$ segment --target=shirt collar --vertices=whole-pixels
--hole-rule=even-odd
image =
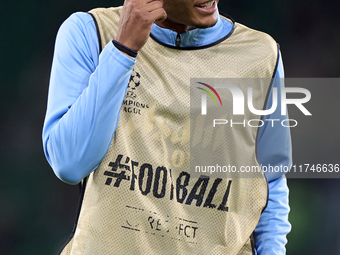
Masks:
[[[209,44],[214,42],[224,37],[231,31],[233,27],[232,23],[220,17],[219,12],[217,20],[215,25],[211,27],[202,29],[203,28],[198,28],[181,33],[180,36],[181,41],[180,43],[180,47],[197,47]],[[155,24],[153,24],[151,31],[152,36],[163,43],[168,44],[166,45],[176,46],[176,40],[178,33],[170,29],[162,28]]]

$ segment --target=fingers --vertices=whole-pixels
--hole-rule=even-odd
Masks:
[[[146,6],[147,9],[145,9],[149,12],[150,16],[150,19],[154,21],[164,21],[167,17],[165,10],[163,8],[163,1],[161,0],[153,0],[149,2],[148,3]]]
[[[146,3],[157,2],[161,2],[163,5],[163,0],[147,0],[148,2]]]
[[[118,31],[115,39],[120,43],[129,48],[136,51],[140,50],[148,40],[152,25],[157,19],[161,21],[165,20],[167,16],[165,11],[163,8],[163,0],[125,0],[123,8],[121,14],[120,18]]]
[[[149,13],[154,17],[154,21],[158,21],[162,22],[163,21],[167,18],[167,15],[164,9],[162,8],[158,8],[160,9],[157,9]]]
[[[167,17],[167,14],[163,7],[164,2],[162,1],[164,0],[153,0],[150,2],[154,2],[158,4],[159,6],[160,4],[160,9],[156,8],[152,11],[150,12],[154,12],[154,13],[156,16],[155,21],[160,21],[160,22],[164,21]]]
[[[154,21],[164,21],[167,17],[167,15],[164,9],[163,8],[163,0],[152,0],[148,2],[149,11],[152,16],[154,19]]]
[[[157,0],[158,1],[153,1],[149,2],[146,6],[146,10],[150,12],[154,11],[155,10],[163,7],[163,6],[162,2]]]

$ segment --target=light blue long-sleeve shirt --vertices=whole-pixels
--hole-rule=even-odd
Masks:
[[[71,184],[76,184],[96,169],[108,150],[118,123],[121,105],[125,96],[128,82],[136,60],[129,57],[117,50],[111,42],[100,53],[95,24],[91,16],[86,13],[77,13],[70,16],[61,26],[57,36],[50,81],[47,111],[43,131],[43,142],[45,155],[57,176],[62,180]],[[268,176],[269,195],[268,204],[261,217],[255,232],[257,253],[261,255],[280,254],[285,254],[286,235],[290,230],[288,219],[289,206],[288,201],[288,189],[285,178],[278,178],[284,173],[276,173],[276,176]],[[291,146],[289,129],[277,124],[274,128],[268,126],[269,121],[259,129],[257,144],[257,154],[259,161],[262,165],[291,165]],[[203,46],[214,42],[229,34],[233,27],[232,23],[220,18],[213,27],[205,29],[195,29],[181,34],[181,47]],[[161,28],[154,24],[151,32],[153,37],[165,44],[174,46],[177,33],[171,30]],[[284,76],[281,55],[275,77],[280,78]],[[279,110],[263,118],[280,119],[286,119],[288,116],[281,116]],[[284,85],[281,80],[276,78],[272,86],[279,88]],[[271,95],[266,105],[271,107]]]

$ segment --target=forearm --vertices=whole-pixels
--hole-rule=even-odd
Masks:
[[[49,134],[45,142],[45,148],[47,157],[54,171],[59,178],[69,183],[78,183],[81,179],[89,174],[99,163],[104,156],[109,146],[118,122],[120,108],[124,99],[129,78],[132,70],[132,66],[128,67],[123,66],[119,61],[118,53],[114,52],[104,52],[113,50],[105,48],[97,69],[90,77],[89,85],[77,100],[71,107],[49,131]],[[53,86],[57,87],[57,83]]]
[[[63,52],[65,45],[56,45],[56,50],[51,75],[47,112],[43,132],[43,143],[46,156],[56,175],[62,180],[71,184],[75,184],[79,182],[96,168],[106,153],[113,137],[118,122],[120,109],[125,96],[128,83],[135,61],[130,59],[118,50],[110,43],[106,46],[100,56],[98,65],[92,74],[86,66],[90,65],[90,61],[87,56],[76,56],[84,53],[72,51],[72,40],[68,40],[69,52]]]
[[[291,226],[288,220],[288,214],[290,210],[288,203],[288,195],[289,193],[285,176],[277,179],[271,180],[269,182],[269,196],[267,208],[262,212],[260,220],[255,230],[256,247],[258,255],[282,255],[286,254],[285,246],[287,242],[286,235],[291,231]]]

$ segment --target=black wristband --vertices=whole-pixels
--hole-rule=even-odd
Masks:
[[[117,49],[125,53],[134,58],[136,58],[137,54],[139,53],[127,47],[114,40],[112,40],[112,42]]]

